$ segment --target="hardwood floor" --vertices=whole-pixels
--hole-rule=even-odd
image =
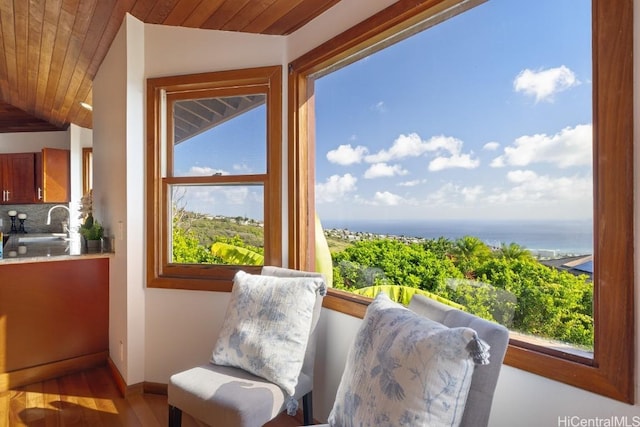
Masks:
[[[146,427],[167,426],[168,413],[166,396],[154,394],[142,394],[124,398],[120,395],[108,368],[105,366],[62,377],[17,388],[4,392],[0,392],[0,427],[60,427],[73,426],[104,427],[133,426]],[[302,425],[296,418],[282,414],[275,420],[267,424],[266,427],[290,427]],[[202,423],[195,420],[187,414],[183,414],[183,427],[207,427]]]

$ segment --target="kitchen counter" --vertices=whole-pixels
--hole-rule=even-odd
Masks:
[[[108,257],[111,253],[100,253],[80,254],[80,241],[73,242],[62,233],[34,234],[28,233],[26,234],[12,234],[4,247],[4,258],[0,260],[0,265],[15,263],[58,261],[64,260],[81,258],[83,259]]]

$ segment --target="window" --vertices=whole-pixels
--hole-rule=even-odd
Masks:
[[[233,276],[239,268],[255,272],[264,264],[281,264],[281,66],[152,79],[148,80],[148,217],[148,254],[148,286],[208,290],[228,290]]]
[[[593,231],[594,241],[593,310],[595,337],[592,357],[577,356],[571,352],[560,351],[512,337],[506,360],[506,364],[627,402],[633,402],[633,236],[627,231],[633,229],[632,134],[632,24],[630,2],[623,1],[607,2],[594,0],[592,12],[593,100]],[[294,237],[290,243],[290,257],[295,268],[311,268],[314,260],[300,248],[313,247],[313,230],[306,227],[315,211],[313,177],[315,136],[310,130],[315,129],[315,80],[330,71],[339,68],[383,47],[472,7],[474,2],[441,1],[436,4],[424,2],[414,7],[396,3],[379,14],[294,61],[290,65],[290,105],[294,106],[289,122],[294,140],[290,142],[290,182],[305,176],[311,179],[294,189],[292,212]],[[325,300],[325,306],[354,315],[363,315],[368,299],[333,290]],[[608,338],[616,336],[615,343]]]

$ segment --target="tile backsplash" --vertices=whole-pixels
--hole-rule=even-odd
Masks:
[[[3,221],[3,233],[9,233],[11,229],[11,221],[8,212],[14,209],[18,214],[23,213],[27,216],[24,222],[24,228],[27,233],[55,233],[63,231],[62,221],[69,222],[69,214],[67,210],[60,208],[53,210],[51,214],[51,225],[46,225],[49,209],[58,204],[52,203],[50,204],[33,204],[11,205],[0,205],[0,217]],[[19,221],[16,216],[15,225],[19,229]],[[79,212],[72,212],[72,215],[79,215]]]

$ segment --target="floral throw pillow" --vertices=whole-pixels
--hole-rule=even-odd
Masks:
[[[469,328],[450,328],[417,314],[390,300],[386,294],[380,293],[369,306],[362,324],[351,347],[329,420],[330,426],[459,426],[464,409],[474,368],[474,362],[470,354],[478,342],[475,331]]]
[[[268,380],[281,387],[289,396],[293,396],[302,367],[310,331],[314,306],[318,295],[324,295],[326,289],[323,278],[311,277],[281,277],[253,275],[240,270],[235,276],[231,297],[220,334],[214,347],[211,361],[216,364],[237,367]]]

